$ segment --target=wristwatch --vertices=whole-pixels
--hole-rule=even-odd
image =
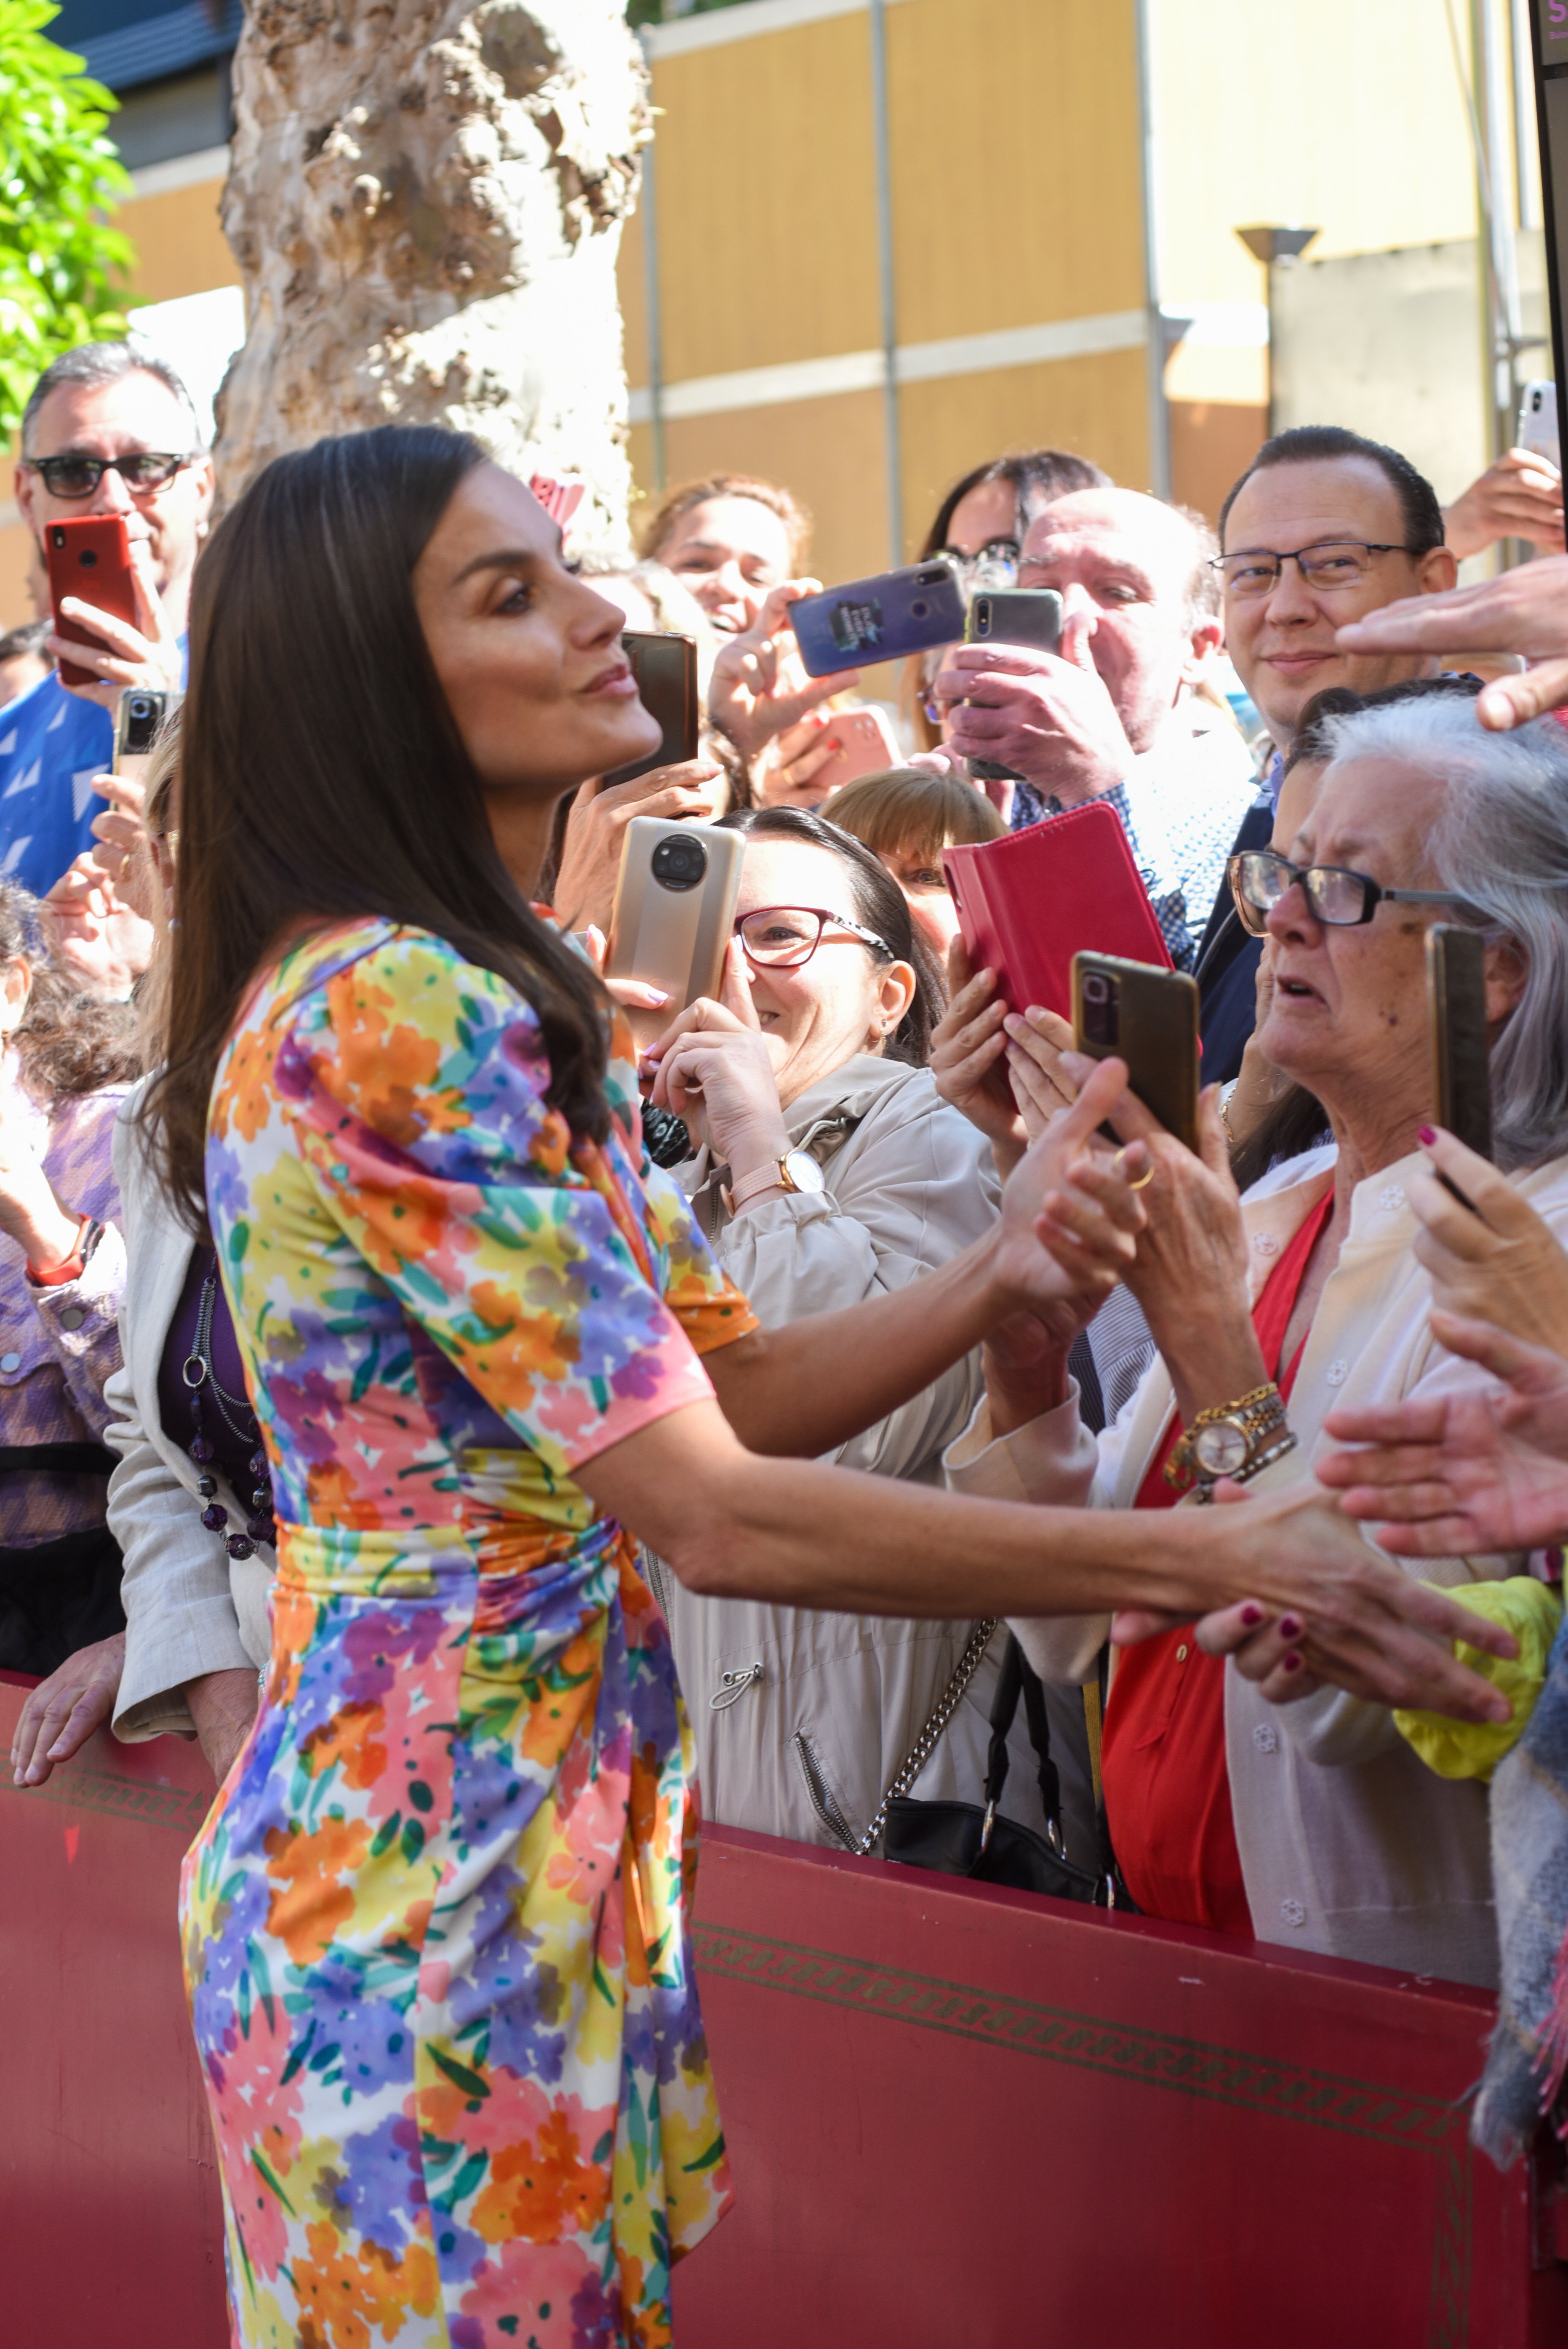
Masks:
[[[1284,1402],[1272,1381],[1230,1403],[1200,1411],[1175,1447],[1165,1469],[1166,1481],[1174,1485],[1198,1485],[1199,1499],[1211,1499],[1213,1484],[1220,1477],[1244,1483],[1294,1448],[1298,1440],[1287,1423]]]
[[[732,1215],[761,1193],[780,1187],[787,1194],[818,1195],[826,1191],[826,1180],[818,1162],[807,1152],[793,1147],[757,1173],[743,1179],[725,1194]]]

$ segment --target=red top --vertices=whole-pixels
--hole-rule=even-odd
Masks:
[[[1207,1656],[1186,1626],[1120,1651],[1104,1723],[1102,1770],[1106,1812],[1118,1865],[1137,1907],[1151,1916],[1251,1939],[1252,1928],[1236,1840],[1225,1752],[1224,1716],[1225,1659]],[[1303,1350],[1282,1373],[1279,1366],[1284,1338],[1314,1247],[1332,1210],[1332,1188],[1303,1225],[1274,1268],[1252,1310],[1262,1353],[1288,1399]],[[1183,1430],[1174,1417],[1167,1441],[1155,1455],[1134,1506],[1168,1507],[1179,1496],[1165,1480],[1163,1469]]]

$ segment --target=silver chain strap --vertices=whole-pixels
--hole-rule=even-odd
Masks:
[[[976,1624],[946,1687],[907,1758],[892,1780],[864,1835],[851,1847],[857,1856],[868,1857],[882,1833],[890,1799],[905,1795],[920,1774],[962,1697],[981,1660],[995,1630],[998,1619],[985,1619]]]

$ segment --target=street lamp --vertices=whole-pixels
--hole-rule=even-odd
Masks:
[[[1286,224],[1268,224],[1238,228],[1235,233],[1254,259],[1267,270],[1268,350],[1267,373],[1267,430],[1271,438],[1274,431],[1274,310],[1272,293],[1275,268],[1293,267],[1321,233],[1318,229]]]

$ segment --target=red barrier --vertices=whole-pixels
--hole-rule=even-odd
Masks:
[[[678,2349],[1023,2349],[1056,2342],[1131,2349],[1563,2349],[1568,2333],[1568,2244],[1563,2204],[1523,2166],[1503,2179],[1469,2149],[1459,2099],[1477,2075],[1490,2002],[1478,1993],[1366,1969],[1255,1952],[1219,1939],[710,1829],[699,1874],[698,1942],[706,2014],[739,2191],[738,2207],[676,2278]],[[0,1776],[0,1975],[6,1991],[0,2168],[2,2349],[224,2349],[221,2233],[213,2158],[180,1978],[173,1909],[179,1862],[211,1792],[196,1749],[170,1739],[127,1748],[100,1734],[44,1789],[20,1794]],[[6,1747],[26,1685],[0,1679],[0,1751]]]

